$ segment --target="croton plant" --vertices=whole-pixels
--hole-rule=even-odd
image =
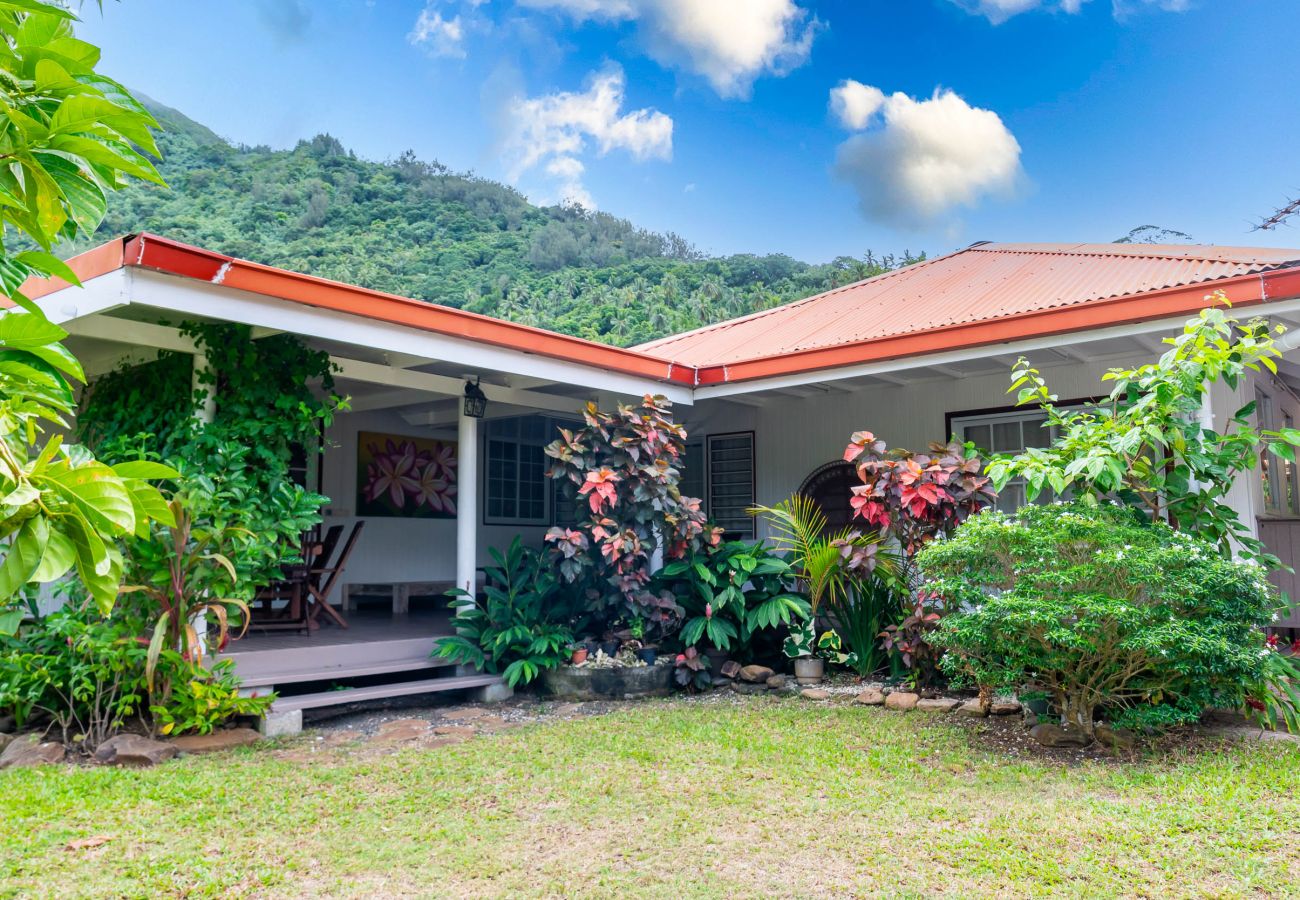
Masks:
[[[679,466],[685,454],[686,430],[672,419],[670,402],[664,396],[647,396],[636,406],[621,405],[610,414],[589,403],[584,410],[584,426],[574,431],[560,429],[560,437],[545,449],[553,463],[548,475],[569,485],[573,495],[584,500],[583,517],[574,527],[554,527],[545,535],[551,557],[562,578],[572,584],[596,584],[597,601],[608,606],[623,605],[628,612],[661,624],[678,617],[681,611],[671,593],[650,591],[651,559],[660,547],[666,560],[681,559],[692,551],[719,544],[722,529],[709,527],[699,499],[682,496],[679,487]]]
[[[949,534],[970,517],[992,503],[997,498],[990,479],[982,474],[983,462],[972,447],[954,440],[947,444],[931,442],[928,453],[916,453],[901,449],[887,450],[885,442],[867,430],[854,433],[843,458],[853,464],[863,484],[853,487],[850,501],[855,515],[862,518],[882,533],[888,533],[897,538],[906,556],[910,558],[927,542],[940,535]]]

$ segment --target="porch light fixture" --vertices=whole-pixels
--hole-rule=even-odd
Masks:
[[[467,380],[465,383],[463,405],[464,415],[476,419],[484,417],[487,405],[487,398],[477,382],[472,383]]]

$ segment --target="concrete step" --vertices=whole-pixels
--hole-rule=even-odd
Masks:
[[[279,714],[307,709],[325,707],[369,700],[484,687],[501,684],[501,676],[486,674],[427,679],[418,681],[376,685],[278,698],[273,705],[271,714]]]
[[[406,639],[374,641],[349,644],[323,644],[297,648],[263,649],[222,654],[219,658],[235,660],[235,673],[242,679],[244,688],[252,688],[414,671],[425,669],[432,670],[455,664],[447,660],[430,658],[435,638],[430,636]]]

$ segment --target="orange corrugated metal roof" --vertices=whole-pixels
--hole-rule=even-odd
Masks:
[[[126,266],[145,268],[294,302],[681,385],[703,386],[809,372],[1190,314],[1203,307],[1207,293],[1221,289],[1238,306],[1300,296],[1300,250],[1174,245],[1060,244],[983,244],[785,305],[626,350],[450,308],[245,261],[150,234],[120,238],[68,260],[82,280]],[[68,287],[58,279],[28,281],[23,291],[34,299]]]
[[[714,367],[991,321],[1198,284],[1212,290],[1214,281],[1273,270],[1300,261],[1300,250],[1199,246],[1099,244],[1005,244],[982,244],[776,308],[641,345],[636,349],[697,367]]]

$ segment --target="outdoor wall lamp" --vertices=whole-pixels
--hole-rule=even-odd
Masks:
[[[487,398],[477,381],[472,383],[467,380],[465,383],[463,405],[464,415],[476,419],[484,417],[487,405]]]

